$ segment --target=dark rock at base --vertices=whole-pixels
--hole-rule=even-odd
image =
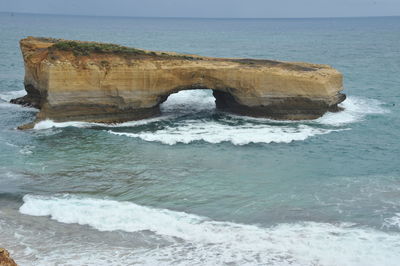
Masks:
[[[224,92],[214,90],[213,94],[216,100],[216,107],[220,110],[236,114],[241,115],[279,120],[303,120],[316,119],[322,116],[326,111],[337,112],[343,110],[336,104],[329,106],[326,102],[303,97],[270,98],[270,104],[263,106],[257,106],[251,107],[239,104],[231,94]],[[338,93],[338,104],[345,100],[346,96],[344,94]]]
[[[17,104],[27,107],[31,107],[35,108],[40,109],[43,103],[43,99],[46,98],[42,96],[39,91],[35,89],[32,85],[25,85],[25,90],[27,91],[27,95],[17,98],[11,100],[10,103]]]
[[[40,107],[40,100],[33,98],[28,95],[21,97],[10,100],[10,103],[17,104],[27,107],[33,107],[39,109]]]

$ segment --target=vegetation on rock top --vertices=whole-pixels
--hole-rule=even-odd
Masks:
[[[171,58],[191,60],[201,60],[201,57],[196,57],[185,55],[178,55],[163,53],[157,53],[153,51],[147,51],[129,47],[113,44],[106,43],[88,42],[84,42],[64,40],[58,39],[44,38],[41,40],[45,41],[54,42],[54,44],[51,49],[66,51],[71,51],[76,56],[88,56],[92,54],[92,53],[117,54],[125,56],[132,56],[143,55],[154,56],[162,58]]]
[[[108,53],[138,55],[147,53],[145,51],[134,48],[127,47],[114,44],[99,43],[91,42],[64,41],[57,41],[52,47],[56,49],[67,51],[71,51],[77,56],[87,56],[93,53]]]

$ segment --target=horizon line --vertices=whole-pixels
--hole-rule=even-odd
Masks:
[[[339,16],[317,17],[187,17],[181,16],[177,17],[171,16],[135,16],[115,15],[111,15],[77,14],[73,14],[51,13],[46,13],[24,12],[4,11],[0,11],[0,13],[7,14],[33,15],[56,16],[67,16],[90,17],[94,17],[117,18],[128,18],[163,19],[222,19],[249,19],[247,20],[255,19],[253,20],[262,19],[335,19],[358,18],[383,18],[400,17],[400,15],[388,15],[358,16]]]

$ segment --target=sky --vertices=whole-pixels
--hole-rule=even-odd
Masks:
[[[102,16],[122,16],[145,17],[191,17],[214,18],[290,18],[313,17],[344,17],[375,16],[396,16],[400,15],[400,0],[0,0],[0,12],[9,12],[55,14],[89,15]]]

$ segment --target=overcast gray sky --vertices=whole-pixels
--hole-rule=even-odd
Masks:
[[[29,13],[69,14],[86,15],[125,16],[156,17],[224,17],[247,18],[306,17],[332,17],[355,16],[387,16],[400,15],[400,0],[0,0],[0,11],[22,12]]]

